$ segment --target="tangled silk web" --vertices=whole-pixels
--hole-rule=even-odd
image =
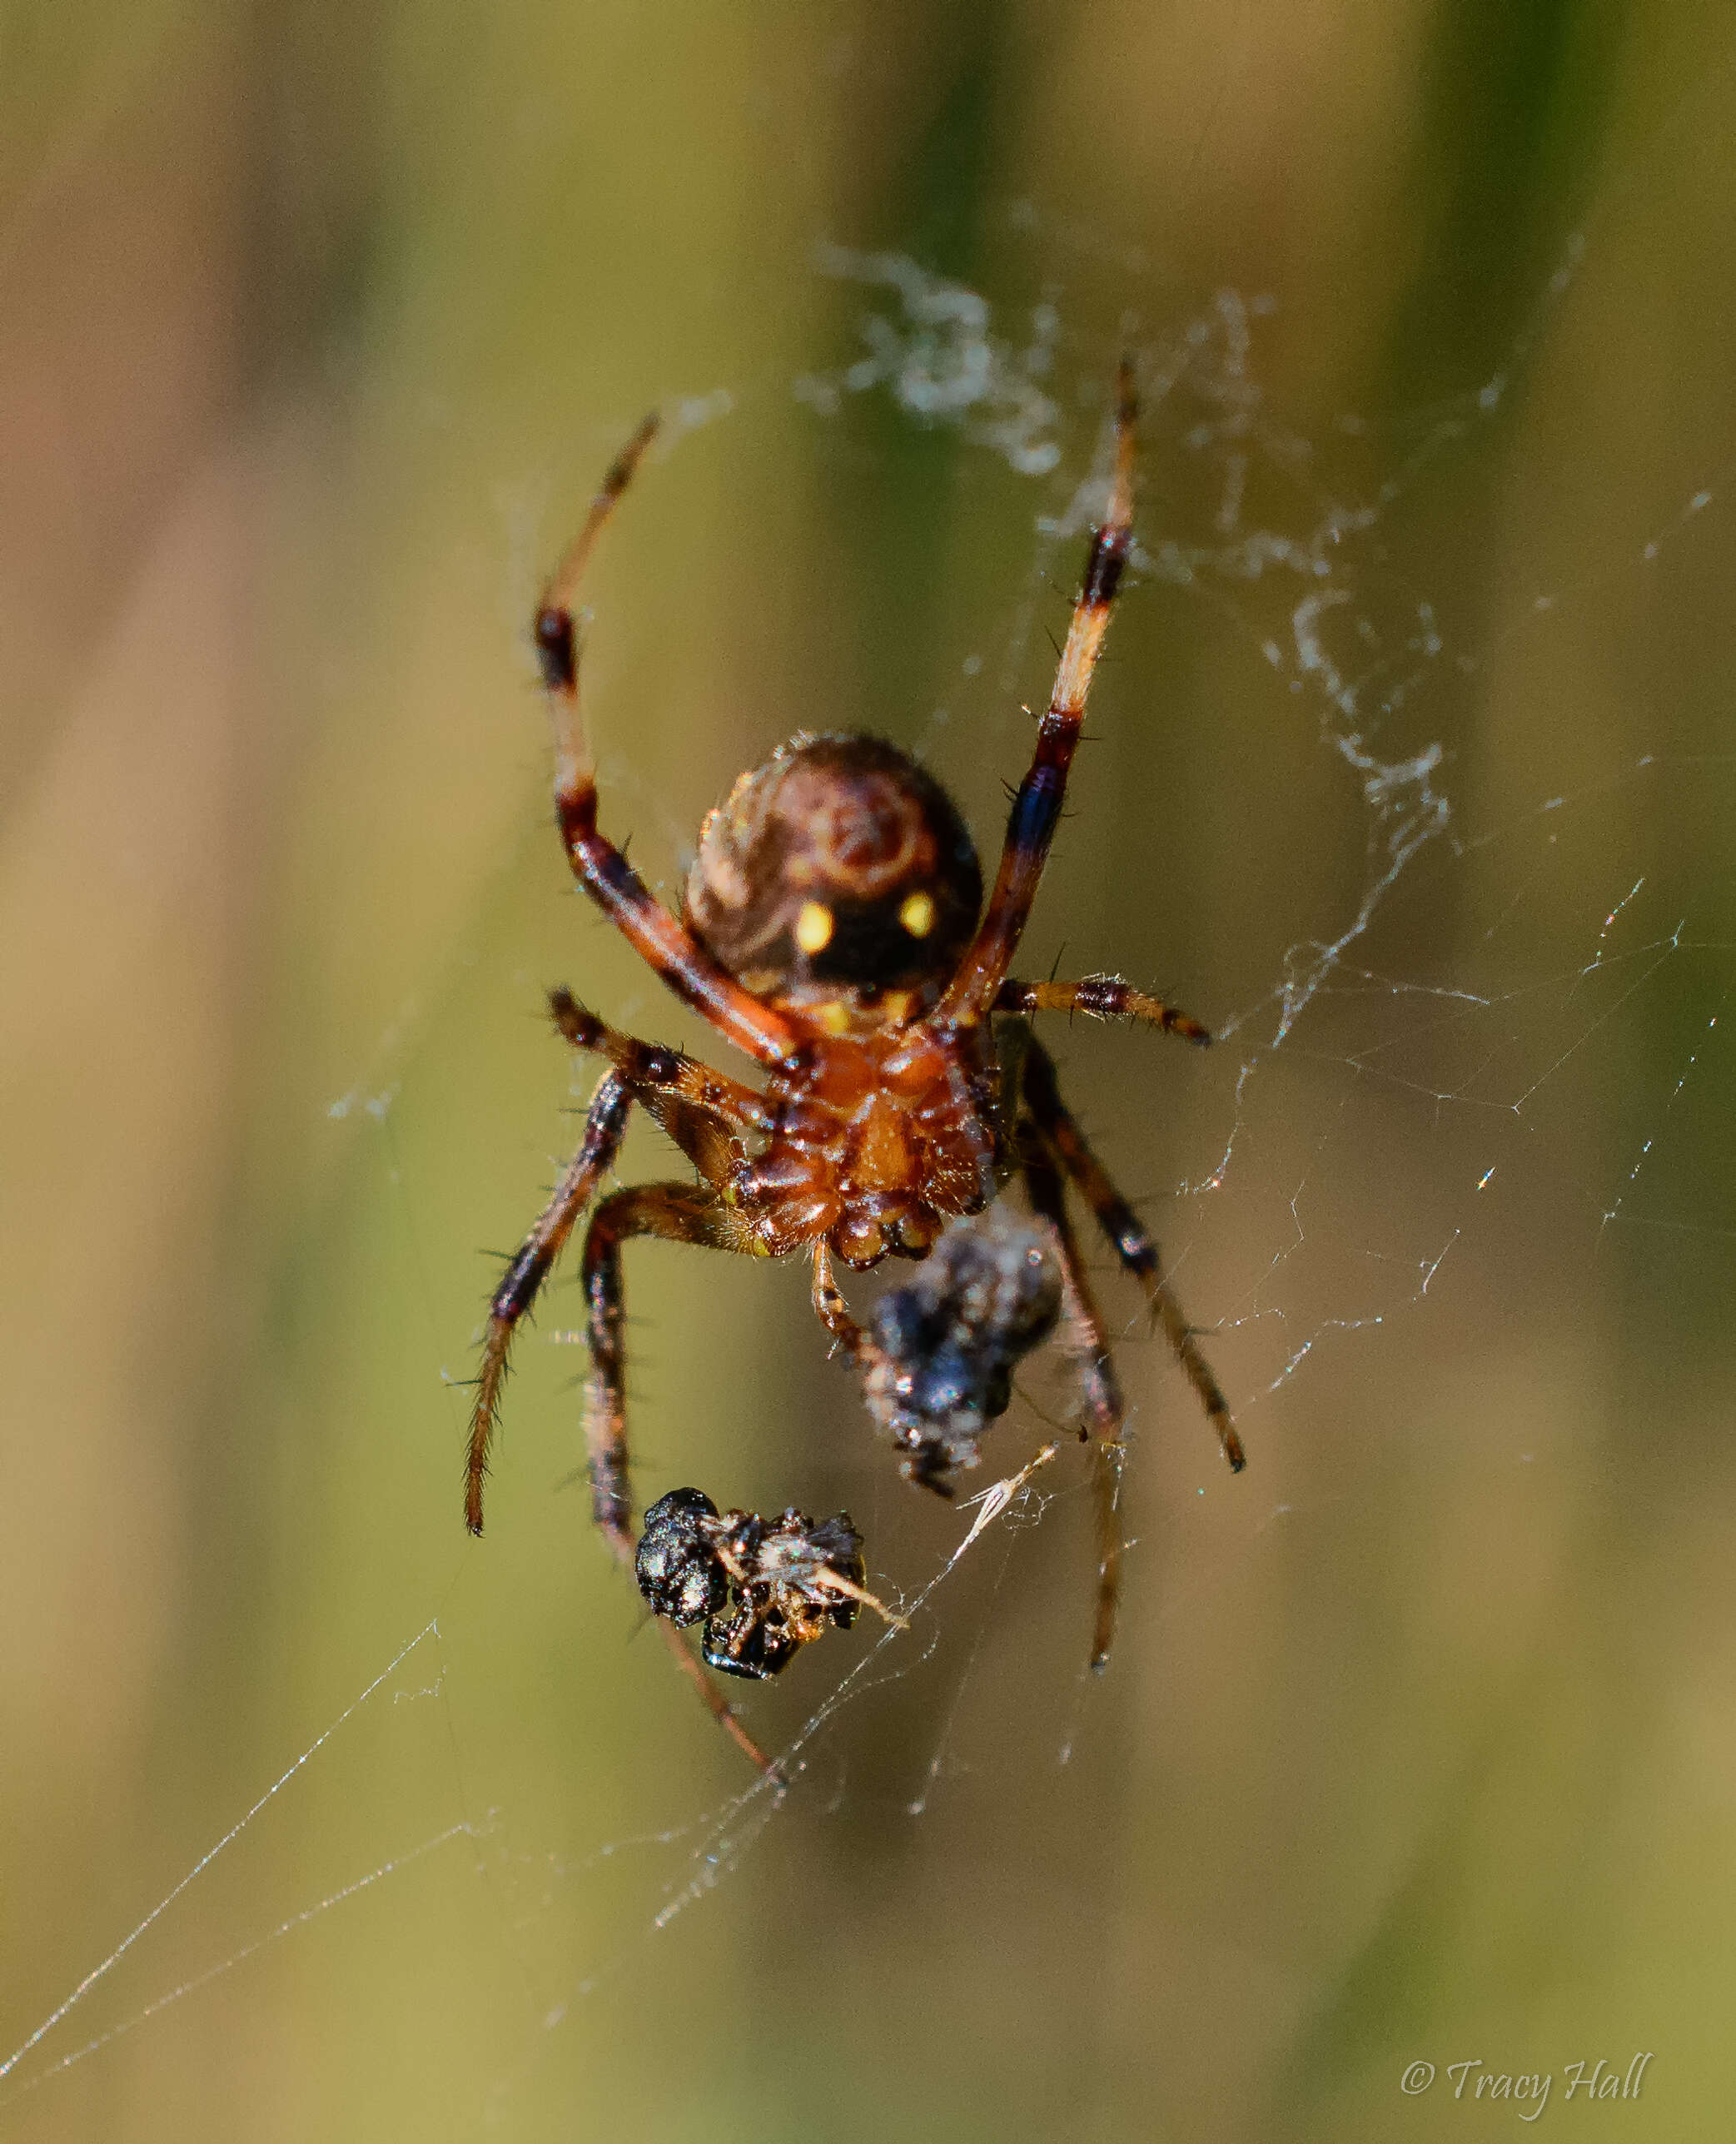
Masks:
[[[1190,544],[1171,538],[1135,554],[1138,570],[1187,588],[1210,586],[1233,609],[1236,587],[1271,580],[1289,612],[1281,629],[1261,633],[1260,652],[1294,693],[1312,692],[1325,740],[1356,773],[1372,817],[1369,845],[1381,863],[1355,914],[1330,943],[1296,948],[1279,996],[1278,1044],[1350,947],[1362,935],[1385,893],[1423,843],[1447,831],[1450,807],[1432,781],[1444,753],[1438,739],[1404,757],[1383,757],[1378,740],[1447,652],[1429,601],[1416,598],[1406,614],[1375,618],[1366,605],[1352,546],[1379,527],[1405,480],[1391,478],[1370,502],[1352,506],[1305,489],[1312,458],[1306,441],[1287,435],[1270,420],[1251,360],[1255,323],[1274,309],[1271,298],[1227,290],[1140,366],[1142,400],[1160,423],[1166,405],[1185,394],[1191,405],[1179,444],[1216,472],[1211,541]],[[1032,309],[1022,347],[992,333],[990,308],[978,294],[932,276],[902,255],[860,255],[828,246],[818,256],[823,271],[891,291],[898,315],[867,314],[861,330],[869,353],[838,373],[798,379],[796,393],[829,415],[843,396],[885,386],[916,419],[953,421],[1022,475],[1045,475],[1060,464],[1059,404],[1042,386],[1055,373],[1060,316],[1047,301]],[[1253,522],[1249,480],[1257,466],[1285,474],[1292,499],[1312,512],[1301,534]],[[1062,514],[1038,516],[1038,532],[1052,539],[1074,536],[1104,505],[1107,475],[1102,469],[1080,484]],[[1506,381],[1499,376],[1436,423],[1417,460],[1457,435],[1474,410],[1487,417],[1499,408]],[[1556,296],[1566,287],[1566,270],[1551,285]]]
[[[1360,893],[1339,913],[1291,919],[1262,986],[1218,1024],[1234,1064],[1221,1125],[1164,1230],[1183,1236],[1201,1202],[1239,1197],[1256,1263],[1212,1272],[1218,1331],[1236,1336],[1231,1399],[1254,1445],[1261,1409],[1341,1335],[1416,1312],[1505,1166],[1553,1130],[1546,1099],[1659,973],[1693,962],[1697,1027],[1651,1096],[1618,1176],[1584,1186],[1588,1227],[1695,1226],[1671,1168],[1672,1137],[1701,1102],[1733,974],[1731,932],[1694,889],[1594,861],[1576,879],[1564,858],[1611,797],[1642,798],[1683,779],[1667,749],[1606,765],[1577,787],[1516,798],[1498,822],[1470,823],[1454,791],[1455,748],[1480,674],[1515,630],[1542,634],[1602,585],[1531,590],[1520,623],[1455,642],[1430,598],[1391,565],[1393,520],[1443,460],[1461,460],[1500,420],[1516,379],[1586,257],[1575,236],[1500,371],[1395,433],[1345,415],[1322,440],[1287,433],[1262,393],[1258,342],[1270,301],[1228,290],[1157,343],[1135,336],[1147,425],[1172,459],[1166,515],[1146,514],[1137,571],[1209,607],[1357,793],[1366,853]],[[1076,432],[1082,403],[1107,375],[1102,347],[1074,356],[1058,292],[1007,327],[982,295],[933,276],[910,258],[826,247],[818,271],[862,288],[859,353],[793,385],[798,400],[830,420],[858,396],[890,395],[913,423],[949,425],[1035,485],[1032,585],[1062,579],[1107,483],[1107,427],[1086,467]],[[96,2027],[97,1992],[251,1827],[266,1821],[364,1718],[441,1711],[447,1679],[439,1622],[430,1618],[162,1899],[0,2063],[2,2108],[417,1862],[456,1847],[483,1871],[512,1855],[502,1814],[464,1808],[292,1912],[246,1928],[211,1962]],[[782,1756],[797,1793],[838,1713],[868,1690],[912,1674],[938,1643],[934,1601],[963,1559],[1040,1520],[1063,1474],[1048,1443],[958,1508],[958,1544],[924,1585],[894,1601],[907,1623],[803,1664],[830,1688]],[[577,1865],[542,1857],[548,1900],[623,1858],[651,1873],[638,1917],[534,2027],[531,2038],[736,1869],[786,1802],[759,1780],[718,1808],[639,1837],[611,1838]],[[1333,1186],[1350,1172],[1353,1104],[1373,1090],[1411,1110],[1414,1136],[1430,1142],[1430,1192],[1378,1243],[1341,1227]],[[1385,969],[1378,957],[1383,918],[1411,886],[1432,900],[1445,883],[1480,927],[1477,958],[1446,976]],[[1609,577],[1654,571],[1719,496],[1724,441],[1666,517],[1608,565]],[[1318,1087],[1287,1143],[1261,1097],[1298,1052]],[[1522,928],[1544,879],[1579,921],[1541,952]],[[943,1771],[958,1699],[928,1730],[933,1756],[908,1805],[920,1813]],[[1002,651],[1010,674],[1039,615],[1033,596]],[[1691,776],[1728,788],[1729,761]],[[395,1090],[385,1088],[367,1113],[383,1123]]]

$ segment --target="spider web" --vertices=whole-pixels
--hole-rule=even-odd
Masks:
[[[1132,1391],[1125,1653],[1180,1661],[1159,1708],[1230,1732],[1212,1708],[1188,1712],[1189,1677],[1223,1672],[1200,1633],[1242,1631],[1275,1567],[1385,1522],[1384,1490],[1445,1417],[1370,1396],[1455,1376],[1488,1397],[1465,1363],[1542,1259],[1555,1288],[1594,1287],[1612,1259],[1653,1269],[1636,1301],[1699,1269],[1700,1290],[1729,1287],[1736,1213],[1709,1122],[1729,1110],[1726,1004],[1736,980],[1728,871],[1712,871],[1736,764],[1703,711],[1723,654],[1705,560],[1727,512],[1736,437],[1714,436],[1662,501],[1613,500],[1579,535],[1526,541],[1526,500],[1594,443],[1584,428],[1540,440],[1515,415],[1547,356],[1589,332],[1606,223],[1640,199],[1680,139],[1673,121],[1564,237],[1525,325],[1492,371],[1427,409],[1286,420],[1265,381],[1281,312],[1263,292],[1222,290],[1189,314],[1167,306],[1147,263],[1124,264],[1147,314],[1108,324],[1074,316],[1058,280],[998,302],[899,253],[821,246],[813,275],[854,294],[853,342],[794,378],[695,393],[674,429],[803,421],[821,443],[877,425],[959,442],[972,497],[1021,531],[1022,582],[1010,607],[968,599],[949,685],[911,740],[990,827],[984,770],[1020,766],[1017,694],[1035,693],[1107,470],[1104,386],[1118,346],[1138,355],[1147,445],[1137,584],[1118,619],[1080,783],[1110,826],[1098,859],[1083,803],[1056,864],[1102,882],[1077,910],[1108,942],[1064,948],[1033,925],[1032,963],[1122,968],[1213,1015],[1219,1047],[1183,1064],[1142,1037],[1067,1035],[1067,1075],[1102,1150],[1145,1192],[1179,1289],[1208,1332],[1253,1461],[1245,1485],[1221,1481],[1179,1382],[1119,1294]],[[784,1911],[814,1880],[815,1846],[841,1827],[981,1822],[1005,1773],[1051,1781],[1088,1752],[1099,1802],[1122,1743],[1115,1691],[1079,1672],[1091,1497],[1070,1436],[1065,1368],[1028,1377],[972,1503],[919,1511],[881,1453],[827,1461],[868,1533],[872,1577],[910,1624],[818,1646],[753,1718],[778,1748],[790,1787],[742,1780],[710,1749],[624,1802],[599,1768],[565,1806],[546,1778],[498,1785],[478,1688],[501,1670],[466,1567],[435,1573],[362,1673],[316,1700],[278,1768],[117,1942],[0,2056],[0,2118],[18,2134],[49,2133],[56,2091],[371,1903],[376,1954],[401,1958],[404,1934],[450,1922],[498,1978],[460,2132],[524,2123],[549,2077],[567,2076],[586,2006],[654,2002],[719,1969],[709,1907],[750,1863]],[[420,1237],[431,1164],[404,1131],[421,1006],[386,1021],[376,1059],[330,1105],[332,1137],[372,1142],[375,1198],[404,1203],[400,1256],[431,1304]],[[1260,750],[1226,741],[1200,782],[1137,764],[1135,712],[1176,621],[1188,621],[1192,681]],[[1246,877],[1235,935],[1196,951],[1166,918],[1129,916],[1123,884],[1161,853],[1140,812],[1176,777],[1160,846],[1208,887]],[[605,788],[677,870],[689,800],[609,724],[622,654],[604,660],[595,703]],[[348,1812],[376,1848],[276,1898],[254,1851],[299,1796]],[[1645,745],[1571,729],[1570,677],[1610,617],[1639,652]],[[1517,1470],[1541,1464],[1566,1491],[1620,1489],[1632,1472],[1569,1453],[1559,1412],[1539,1405],[1532,1438],[1482,1447],[1474,1471],[1505,1499]],[[1507,519],[1437,577],[1430,547],[1477,482],[1506,492]],[[658,1378],[668,1300],[638,1331],[653,1364],[640,1486],[679,1473]],[[1021,201],[1004,218],[1035,270],[1077,257],[1085,237]],[[597,1686],[661,1672],[621,1613],[599,1640]],[[538,556],[554,507],[515,492],[507,547]],[[1507,747],[1489,726],[1529,691],[1562,710]],[[579,1524],[544,1478],[533,1560]],[[845,1386],[819,1374],[772,1394],[849,1414]],[[1673,670],[1657,635],[1705,629],[1699,671]],[[571,1366],[558,1357],[515,1395],[533,1414]],[[824,1922],[803,1931],[818,1971],[847,1938]],[[586,1731],[604,1742],[633,1729],[606,1701]],[[572,1342],[557,1306],[532,1348]],[[647,998],[609,1007],[626,1024],[656,1019]],[[693,1478],[734,1500],[714,1455]],[[1154,1138],[1150,1093],[1175,1114]]]

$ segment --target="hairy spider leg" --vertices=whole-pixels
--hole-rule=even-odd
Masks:
[[[465,1520],[472,1535],[483,1531],[483,1485],[514,1331],[532,1306],[579,1215],[589,1202],[600,1176],[614,1160],[624,1137],[632,1099],[621,1077],[612,1071],[604,1077],[592,1097],[580,1145],[560,1176],[548,1202],[512,1260],[492,1296],[471,1423],[466,1469]]]
[[[579,1216],[619,1152],[633,1102],[645,1109],[719,1191],[745,1155],[739,1134],[764,1127],[765,1107],[756,1093],[673,1050],[624,1034],[586,1012],[564,988],[551,992],[549,1002],[556,1026],[572,1046],[608,1057],[614,1067],[594,1091],[579,1147],[558,1181],[547,1205],[510,1262],[492,1299],[473,1412],[466,1470],[465,1521],[473,1535],[482,1532],[482,1489],[515,1329],[533,1303]]]
[[[776,1119],[764,1097],[757,1092],[677,1050],[645,1042],[617,1030],[579,1003],[565,987],[549,992],[549,1007],[557,1029],[574,1048],[605,1057],[647,1106],[654,1092],[703,1112],[735,1133],[770,1132]]]
[[[1132,364],[1124,359],[1118,374],[1115,470],[1107,515],[1093,538],[1047,709],[1041,720],[1032,762],[1014,796],[997,878],[981,926],[933,1015],[937,1024],[970,1025],[991,1010],[1026,927],[1062,808],[1067,777],[1082,725],[1090,684],[1106,634],[1114,598],[1132,545],[1137,398]]]
[[[555,745],[555,798],[562,844],[580,884],[669,988],[744,1052],[765,1065],[787,1064],[798,1055],[798,1037],[788,1021],[754,997],[704,951],[675,916],[658,902],[618,848],[598,830],[595,770],[580,711],[579,689],[579,629],[573,611],[578,585],[598,538],[659,426],[655,414],[647,417],[608,471],[579,535],[545,590],[533,628]]]
[[[1097,1672],[1107,1666],[1114,1636],[1121,1584],[1122,1545],[1119,1500],[1124,1400],[1103,1321],[1092,1294],[1066,1206],[1064,1181],[1059,1163],[1034,1122],[1027,1116],[1019,1125],[1018,1146],[1022,1175],[1033,1210],[1053,1231],[1062,1275],[1067,1347],[1079,1361],[1087,1415],[1096,1439],[1095,1460],[1100,1542],[1099,1580],[1090,1664]]]
[[[585,1388],[585,1435],[594,1518],[621,1563],[632,1569],[638,1545],[631,1522],[629,1452],[625,1430],[625,1365],[621,1252],[625,1241],[645,1236],[750,1255],[766,1255],[749,1226],[707,1186],[665,1181],[622,1188],[599,1204],[587,1228],[581,1261],[592,1367]],[[674,1625],[657,1618],[670,1651],[719,1723],[763,1773],[775,1782],[782,1779],[777,1765],[758,1747]]]
[[[743,1134],[765,1132],[773,1121],[762,1096],[683,1053],[622,1033],[576,1003],[570,992],[561,987],[550,992],[550,1007],[558,1028],[574,1047],[605,1056],[629,1085],[634,1100],[692,1162],[699,1175],[725,1197],[735,1174],[749,1159]]]
[[[674,1661],[692,1684],[708,1711],[767,1780],[779,1789],[787,1783],[782,1767],[750,1735],[704,1665],[686,1644],[679,1629],[660,1616],[652,1617]]]
[[[1209,1044],[1214,1037],[1204,1025],[1179,1008],[1142,993],[1118,976],[1090,975],[1075,982],[1027,982],[1010,977],[1000,983],[992,1004],[994,1012],[1030,1014],[1039,1011],[1080,1012],[1106,1021],[1123,1020],[1147,1025],[1195,1043]]]
[[[1053,1061],[1034,1036],[1027,1045],[1020,1068],[1021,1100],[1072,1181],[1077,1186],[1125,1268],[1139,1280],[1152,1310],[1217,1435],[1231,1470],[1241,1472],[1246,1461],[1228,1404],[1179,1302],[1163,1275],[1157,1243],[1103,1169],[1060,1096]]]
[[[594,1197],[599,1180],[617,1156],[634,1102],[645,1109],[709,1180],[721,1186],[745,1153],[737,1134],[759,1123],[764,1107],[755,1094],[675,1052],[619,1032],[584,1011],[565,989],[550,994],[555,1023],[573,1047],[606,1055],[614,1064],[594,1094],[579,1148],[561,1176],[546,1207],[512,1261],[493,1299],[473,1419],[466,1484],[466,1521],[474,1534],[482,1530],[482,1485],[514,1331],[532,1305],[580,1214]],[[673,1626],[660,1624],[673,1655],[713,1714],[761,1771],[775,1778],[778,1768],[751,1739]],[[618,1269],[612,1286],[616,1313],[612,1336],[617,1391],[620,1384]],[[616,1510],[604,1530],[619,1558],[624,1514]],[[617,1437],[621,1496],[625,1497],[625,1447],[624,1435]],[[624,1559],[631,1563],[634,1546],[629,1530]],[[594,1351],[596,1321],[593,1315],[590,1334]]]
[[[581,1266],[592,1367],[585,1393],[585,1430],[594,1518],[622,1562],[631,1565],[637,1545],[631,1519],[624,1414],[625,1370],[621,1270],[621,1247],[629,1240],[644,1236],[752,1255],[764,1255],[759,1241],[745,1221],[704,1186],[672,1181],[626,1186],[612,1193],[598,1206],[586,1231]]]

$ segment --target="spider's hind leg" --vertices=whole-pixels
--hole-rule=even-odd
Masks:
[[[519,1323],[532,1306],[579,1216],[589,1203],[600,1176],[616,1156],[624,1133],[631,1098],[620,1077],[610,1072],[594,1092],[579,1147],[562,1172],[543,1212],[510,1261],[492,1297],[472,1416],[466,1466],[465,1518],[470,1532],[480,1535],[483,1526],[482,1489],[513,1337]]]
[[[582,1271],[592,1367],[585,1393],[585,1432],[594,1517],[619,1560],[631,1566],[637,1546],[632,1527],[624,1409],[625,1369],[621,1254],[625,1241],[646,1236],[751,1255],[764,1255],[761,1243],[747,1222],[707,1186],[664,1181],[621,1188],[600,1202],[591,1219],[584,1245]]]
[[[1058,1164],[1037,1126],[1027,1116],[1019,1126],[1018,1145],[1021,1173],[1033,1210],[1053,1232],[1062,1275],[1065,1344],[1079,1361],[1086,1415],[1097,1440],[1095,1458],[1100,1541],[1099,1580],[1091,1661],[1096,1671],[1106,1667],[1112,1644],[1119,1599],[1122,1550],[1119,1495],[1125,1405],[1106,1331],[1091,1290],[1066,1205],[1064,1183]]]
[[[1053,1060],[1033,1036],[1026,1045],[1020,1068],[1021,1101],[1071,1181],[1079,1187],[1124,1267],[1139,1280],[1152,1311],[1219,1438],[1223,1454],[1232,1471],[1241,1471],[1246,1460],[1227,1402],[1180,1304],[1162,1272],[1157,1245],[1092,1151],[1077,1122],[1060,1097]]]
[[[764,1255],[763,1246],[747,1223],[708,1186],[667,1181],[621,1188],[600,1202],[586,1231],[582,1264],[592,1368],[585,1389],[585,1435],[594,1517],[619,1560],[633,1569],[639,1544],[633,1530],[625,1420],[625,1368],[621,1256],[625,1241],[644,1236],[753,1255]],[[752,1739],[674,1625],[659,1617],[656,1620],[674,1658],[719,1723],[769,1779],[779,1780],[778,1769]]]
[[[1119,1505],[1122,1398],[1102,1321],[1092,1298],[1066,1209],[1065,1181],[1077,1186],[1125,1266],[1140,1280],[1153,1312],[1215,1428],[1232,1471],[1246,1464],[1227,1402],[1161,1270],[1156,1244],[1095,1157],[1059,1093],[1053,1060],[1022,1021],[1009,1022],[998,1038],[1018,1094],[1017,1145],[1020,1166],[1033,1207],[1054,1229],[1062,1266],[1066,1304],[1075,1348],[1082,1361],[1087,1411],[1099,1437],[1100,1581],[1092,1664],[1098,1669],[1107,1664],[1116,1620],[1122,1549]]]

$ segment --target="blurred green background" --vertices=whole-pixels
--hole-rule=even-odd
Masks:
[[[1639,2100],[1597,2109],[1610,2137],[1719,2133],[1735,2078],[1729,1002],[1736,320],[1729,18],[1713,4],[13,7],[0,19],[0,1034],[6,1546],[0,1553],[0,2137],[1469,2137],[1512,2129],[1520,2108],[1454,2099],[1448,2065],[1549,2075],[1559,2124],[1572,2064],[1656,2052]],[[1083,1675],[1092,1563],[1087,1477],[1072,1450],[927,1601],[910,1637],[834,1639],[753,1697],[754,1729],[781,1746],[843,1687],[783,1806],[738,1800],[750,1783],[678,1684],[570,1478],[580,1455],[570,1284],[520,1351],[480,1544],[460,1524],[462,1393],[491,1270],[575,1133],[584,1069],[569,1067],[540,1012],[556,980],[615,1020],[727,1062],[571,893],[549,823],[545,744],[525,624],[540,575],[630,424],[654,403],[678,418],[604,550],[588,593],[604,822],[672,888],[700,815],[734,774],[799,724],[871,726],[925,752],[991,847],[1045,689],[1105,395],[1123,346],[1137,353],[1148,399],[1141,525],[1148,570],[1123,605],[1027,965],[1117,968],[1232,1031],[1207,1055],[1083,1027],[1055,1038],[1105,1157],[1149,1212],[1238,1409],[1251,1464],[1239,1482],[1106,1267],[1134,1405],[1126,1613],[1109,1674]],[[648,1247],[629,1267],[636,1454],[644,1497],[696,1480],[721,1500],[849,1506],[889,1588],[926,1584],[963,1535],[899,1480],[827,1364],[802,1277]],[[1020,471],[989,435],[987,404],[925,421],[894,380],[851,382],[868,316],[919,359],[925,330],[867,256],[884,251],[980,295],[998,384],[1047,395],[1053,468]],[[990,1447],[1011,1472],[1067,1403],[1052,1370]],[[312,1750],[159,1918],[143,1924],[296,1759]],[[624,1173],[664,1172],[636,1132]]]

